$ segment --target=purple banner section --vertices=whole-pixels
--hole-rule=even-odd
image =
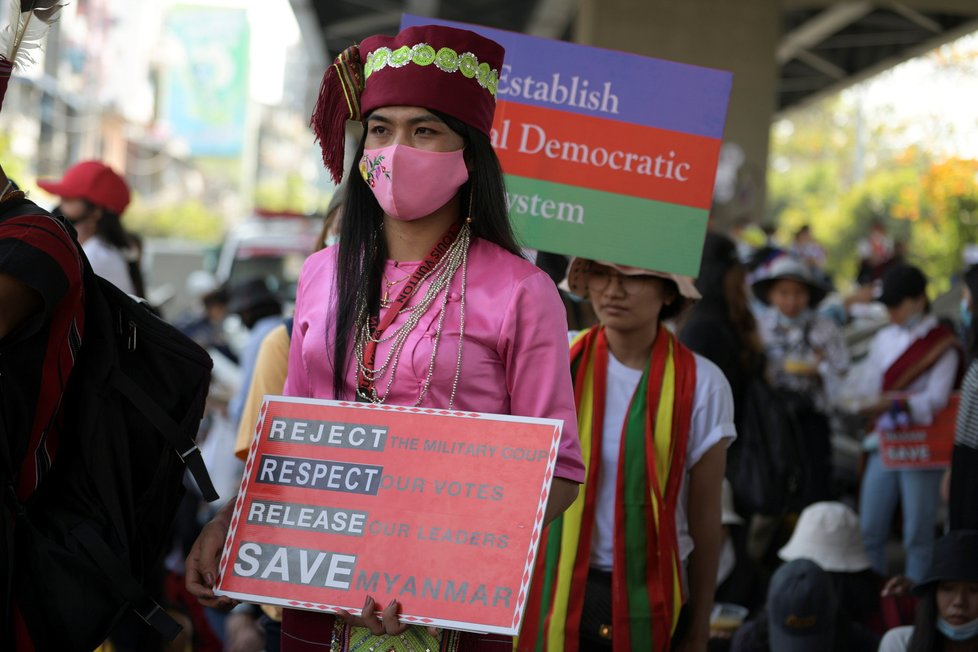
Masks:
[[[499,42],[507,50],[497,92],[498,100],[515,102],[718,139],[722,138],[732,80],[730,72],[650,58],[633,54],[564,42],[479,26],[406,14],[402,18],[402,28],[427,24],[436,24],[469,29]]]

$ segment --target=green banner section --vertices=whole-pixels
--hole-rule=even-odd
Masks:
[[[524,246],[541,250],[690,276],[698,275],[709,210],[683,206],[510,175],[505,175],[507,200],[514,230]]]

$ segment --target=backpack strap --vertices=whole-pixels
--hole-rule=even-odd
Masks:
[[[124,396],[154,424],[159,432],[165,437],[192,474],[204,499],[208,502],[213,502],[219,498],[208,473],[200,451],[195,442],[184,434],[177,423],[150,397],[119,368],[116,364],[111,371],[110,384]]]
[[[72,531],[77,542],[110,581],[118,594],[129,602],[134,613],[163,636],[168,641],[173,641],[182,630],[179,624],[170,617],[162,607],[151,598],[125,568],[120,563],[112,551],[98,535],[88,522],[83,521]]]

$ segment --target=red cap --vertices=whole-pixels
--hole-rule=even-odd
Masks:
[[[76,164],[68,169],[60,181],[39,180],[36,185],[50,193],[67,199],[80,198],[106,209],[117,215],[121,215],[130,202],[130,190],[124,179],[109,167],[99,161],[84,161]]]
[[[324,163],[337,182],[342,177],[344,128],[346,120],[362,120],[374,109],[393,105],[419,106],[447,114],[488,135],[492,126],[499,75],[505,51],[501,45],[472,31],[436,25],[409,27],[393,37],[382,35],[369,37],[360,44],[344,51],[325,72],[318,102],[311,121],[323,151]]]

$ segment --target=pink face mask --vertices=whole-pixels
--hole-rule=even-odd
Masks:
[[[395,145],[384,148],[365,149],[359,165],[361,175],[371,188],[383,211],[394,219],[412,221],[429,215],[445,205],[468,179],[468,173],[461,149],[449,152],[433,152],[401,145]]]

